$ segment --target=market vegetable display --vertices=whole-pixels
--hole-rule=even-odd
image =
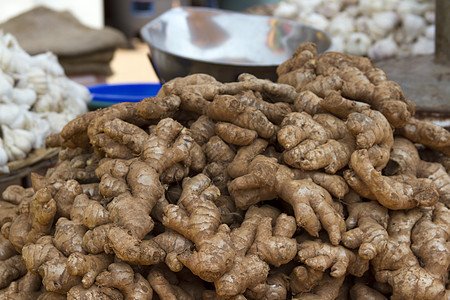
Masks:
[[[221,83],[205,73],[174,79],[164,84],[156,97],[147,98],[138,103],[123,103],[84,114],[69,122],[60,132],[46,139],[49,145],[62,147],[58,164],[43,176],[32,174],[32,188],[9,186],[2,196],[0,270],[0,299],[153,299],[320,299],[448,299],[450,252],[449,169],[446,160],[450,146],[450,133],[435,124],[414,119],[415,108],[396,83],[390,81],[369,59],[333,52],[318,55],[314,43],[299,45],[293,57],[278,67],[279,83],[244,74],[235,82]],[[433,132],[435,140],[421,132]]]
[[[58,132],[71,120],[87,111],[87,103],[92,98],[87,88],[71,80],[65,76],[64,71],[56,56],[50,52],[31,56],[22,49],[15,38],[11,34],[0,32],[0,173],[9,173],[8,162],[22,160],[26,158],[33,150],[45,147],[45,140],[50,134]]]
[[[285,0],[275,4],[271,12],[272,16],[295,20],[322,30],[330,35],[333,45],[333,50],[359,56],[367,56],[375,60],[395,57],[434,54],[435,10],[435,2],[430,0],[306,0]]]

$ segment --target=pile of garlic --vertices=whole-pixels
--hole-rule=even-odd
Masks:
[[[87,88],[67,78],[55,55],[49,52],[31,56],[21,48],[14,36],[0,32],[0,173],[9,173],[7,162],[24,159],[31,151],[45,146],[45,139],[52,133],[59,132],[66,123],[87,111],[87,103],[91,100],[91,96]]]
[[[286,0],[277,4],[274,12],[274,16],[298,21],[315,27],[324,31],[330,35],[333,45],[331,50],[361,56],[367,56],[374,60],[395,57],[422,55],[434,53],[435,14],[435,5],[434,0]]]

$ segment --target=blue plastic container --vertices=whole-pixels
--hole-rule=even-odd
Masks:
[[[95,109],[107,107],[121,102],[138,102],[145,98],[155,96],[161,88],[161,84],[157,83],[139,83],[135,84],[101,84],[89,86],[88,88],[93,98],[89,104],[89,109]]]

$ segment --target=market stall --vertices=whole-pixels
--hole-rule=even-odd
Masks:
[[[124,84],[143,99],[132,100],[121,89],[114,92],[118,103],[87,109],[99,86],[84,87],[66,77],[52,54],[28,55],[7,32],[3,36],[6,41],[0,53],[4,82],[0,109],[1,135],[6,157],[2,172],[6,173],[14,160],[25,159],[40,148],[58,153],[51,166],[23,169],[29,180],[6,186],[0,201],[0,299],[354,299],[448,299],[450,256],[450,135],[447,120],[450,103],[448,95],[442,92],[448,84],[448,5],[438,0],[431,10],[436,12],[436,50],[424,56],[391,57],[391,64],[433,57],[436,61],[427,65],[433,76],[421,82],[424,92],[437,105],[422,100],[407,86],[413,76],[422,72],[411,66],[408,74],[397,71],[398,80],[392,80],[387,60],[373,61],[367,51],[350,54],[355,48],[347,40],[347,51],[333,51],[333,35],[325,30],[270,15],[270,11],[294,14],[293,5],[308,5],[311,19],[314,9],[332,15],[342,7],[355,6],[383,14],[398,13],[388,6],[378,7],[384,1],[289,1],[255,7],[269,16],[226,11],[216,8],[174,7],[147,23],[140,32],[151,53],[144,53],[145,63],[153,68],[158,89],[143,96],[136,82],[116,82],[117,78],[102,85],[112,91]],[[28,129],[32,115],[43,117],[54,128],[41,137]],[[408,0],[410,12],[418,10],[425,20],[431,3]],[[422,36],[410,36],[412,42],[401,48],[410,54]],[[45,77],[27,76],[31,67],[20,63],[24,58]],[[48,103],[67,119],[39,108]],[[55,82],[61,83],[56,94],[43,89]],[[30,89],[23,105],[18,103],[21,89]],[[20,155],[15,149],[25,145],[29,151]],[[25,107],[12,118],[12,107]],[[426,86],[436,85],[433,96]],[[75,111],[73,102],[84,104]],[[22,127],[16,125],[24,114]],[[21,58],[15,61],[13,49]],[[253,26],[240,25],[250,20]]]

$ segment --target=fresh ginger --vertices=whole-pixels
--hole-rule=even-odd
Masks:
[[[257,132],[253,130],[243,128],[230,123],[222,122],[217,122],[215,126],[215,133],[225,141],[230,144],[234,145],[243,146],[251,144],[258,136]]]
[[[384,169],[389,159],[389,155],[393,144],[393,136],[391,127],[387,120],[380,112],[373,110],[363,110],[361,113],[355,112],[349,114],[346,121],[347,128],[356,137],[356,145],[361,149],[367,149],[372,165],[378,170]]]
[[[79,252],[74,252],[70,254],[67,260],[67,271],[72,275],[82,276],[82,283],[83,287],[87,289],[93,285],[98,274],[107,268],[113,261],[113,257],[105,254],[104,253],[96,255],[90,254],[86,255]]]
[[[253,206],[247,210],[245,218],[240,227],[234,228],[230,235],[233,245],[236,250],[236,256],[233,264],[230,270],[229,270],[214,282],[217,294],[223,297],[234,297],[248,290],[254,293],[262,287],[261,293],[265,293],[267,290],[266,282],[270,263],[277,266],[289,262],[295,255],[297,249],[295,239],[291,238],[296,228],[295,222],[294,218],[285,214],[280,214],[275,208],[267,206],[259,207]],[[274,223],[274,227],[272,232],[272,223]]]
[[[242,91],[246,89],[259,92],[264,96],[270,99],[275,97],[279,102],[293,103],[297,95],[295,88],[287,84],[276,84],[266,79],[260,79],[251,74],[243,73],[238,76],[238,82],[233,82],[227,83],[222,86],[220,90],[221,94],[235,95]]]
[[[264,100],[262,95],[258,92],[254,92],[250,90],[246,90],[248,91],[243,91],[236,95],[236,98],[242,103],[254,107],[263,112],[270,121],[275,124],[279,125],[287,114],[291,112],[291,109],[288,103],[280,102],[272,103]]]
[[[56,203],[52,196],[51,192],[46,187],[37,191],[33,199],[29,204],[29,210],[19,215],[11,222],[5,223],[2,227],[2,234],[7,237],[16,250],[20,253],[22,252],[22,247],[28,243],[33,243],[40,238],[40,237],[50,233],[53,225],[53,220],[57,210]]]
[[[359,248],[358,253],[360,257],[367,260],[371,260],[378,254],[382,252],[387,243],[388,235],[386,230],[389,216],[386,208],[373,201],[369,202],[360,202],[352,203],[347,206],[349,213],[349,215],[346,221],[348,231],[343,234],[342,241],[345,246],[351,249]]]
[[[22,260],[20,255],[14,255],[1,261],[0,262],[0,288],[4,288],[8,286],[11,282],[21,277],[26,274],[27,270]]]
[[[364,149],[355,151],[352,155],[351,160],[351,166],[359,177],[364,183],[379,203],[387,208],[394,210],[409,209],[419,206],[433,206],[439,199],[439,194],[434,185],[430,179],[404,178],[399,178],[384,176],[378,171],[374,167],[371,162],[369,152]]]
[[[420,158],[419,153],[413,142],[401,137],[395,137],[392,149],[389,163],[385,171],[386,174],[392,176],[427,178],[432,181],[439,193],[439,201],[449,206],[450,204],[450,176],[440,163],[430,162],[425,161]]]
[[[248,166],[252,160],[257,156],[255,155],[261,154],[266,148],[268,144],[267,140],[261,139],[256,139],[253,143],[247,146],[239,148],[237,153],[233,160],[227,167],[227,171],[229,175],[233,178],[239,177],[248,173]]]
[[[195,274],[204,280],[212,282],[229,270],[233,262],[235,254],[229,235],[230,230],[227,225],[221,223],[219,210],[212,200],[218,197],[220,192],[217,187],[211,184],[210,179],[202,173],[192,178],[183,180],[183,191],[178,201],[178,205],[169,204],[164,210],[163,225],[180,233],[195,244],[196,251],[192,252],[186,251],[178,255],[178,259]]]
[[[0,299],[11,300],[18,299],[27,300],[42,299],[38,297],[42,294],[41,287],[41,279],[39,275],[31,273],[32,272],[27,272],[24,276],[17,280],[12,282],[7,288],[0,290]]]
[[[447,156],[450,156],[450,135],[449,131],[441,127],[430,122],[425,121],[414,118],[411,118],[403,127],[396,130],[396,134],[398,134],[408,139],[414,143],[419,143],[424,145],[430,148],[441,152]]]
[[[443,281],[432,273],[421,267],[417,258],[414,254],[411,248],[411,233],[412,229],[417,222],[422,217],[422,213],[417,209],[406,211],[395,211],[391,212],[387,230],[389,237],[386,246],[383,251],[376,256],[371,262],[375,275],[376,280],[382,283],[387,283],[392,286],[393,292],[392,297],[395,299],[444,299],[445,292],[445,286]],[[438,254],[438,257],[443,257]]]
[[[70,289],[67,293],[67,299],[70,300],[84,299],[89,300],[101,299],[116,300],[121,300],[124,298],[122,293],[118,290],[114,288],[106,287],[100,287],[96,285],[93,285],[88,288],[85,288],[81,285],[76,285]],[[56,300],[58,299],[53,299]]]
[[[67,257],[53,245],[51,236],[43,236],[34,243],[30,243],[24,246],[22,252],[22,258],[27,268],[30,272],[39,274],[42,278],[42,282],[46,290],[50,292],[67,293],[70,288],[81,283],[81,278],[69,273],[66,266]]]
[[[288,115],[282,122],[282,127],[278,133],[278,141],[286,150],[283,156],[286,163],[294,167],[306,170],[316,170],[324,167],[326,172],[334,173],[346,165],[355,146],[354,138],[346,128],[345,123],[339,119],[327,114],[318,114],[313,117],[304,112],[300,113],[295,112]]]
[[[369,265],[369,261],[361,258],[350,250],[341,246],[334,246],[320,240],[310,240],[299,243],[298,259],[309,267],[319,271],[324,272],[330,268],[330,276],[337,278],[342,277],[349,273],[355,276],[361,277],[368,269]]]
[[[130,265],[123,263],[113,263],[108,266],[108,269],[100,273],[96,278],[96,284],[101,287],[111,287],[120,290],[124,296],[124,299],[151,300],[153,295],[153,291],[148,281],[139,273],[135,273]]]
[[[414,118],[414,104],[405,97],[399,85],[393,82],[367,58],[329,52],[319,55],[313,42],[299,45],[292,58],[278,66],[278,83],[242,73],[236,82],[222,83],[207,74],[194,74],[173,79],[163,85],[157,95],[136,103],[122,103],[82,115],[67,124],[61,132],[48,139],[48,145],[61,147],[58,163],[43,175],[31,174],[31,188],[11,186],[2,195],[0,219],[4,239],[0,239],[0,267],[4,268],[0,298],[47,299],[203,299],[232,300],[257,299],[340,299],[374,295],[373,288],[394,299],[445,299],[448,287],[449,187],[447,136],[443,128]]]
[[[333,206],[333,201],[330,195],[326,190],[309,180],[294,180],[294,174],[288,167],[276,163],[276,160],[261,156],[257,156],[252,162],[249,168],[249,173],[235,179],[230,183],[229,188],[230,193],[234,198],[236,202],[236,206],[241,209],[245,209],[252,205],[261,201],[274,199],[278,196],[293,207],[297,225],[304,228],[313,236],[317,236],[322,226],[328,232],[332,244],[336,245],[340,242],[342,233],[345,229],[345,222]]]
[[[362,299],[381,300],[387,300],[387,298],[382,294],[376,290],[372,288],[371,288],[366,285],[362,283],[357,283],[351,287],[350,292],[350,296],[352,300]]]
[[[157,267],[153,267],[148,274],[147,278],[151,286],[160,299],[166,300],[173,299],[183,299],[188,300],[192,299],[188,293],[183,289],[177,285],[173,284],[167,279],[166,279],[164,271]]]
[[[276,133],[276,128],[274,124],[270,122],[262,112],[256,108],[241,103],[235,96],[225,95],[219,95],[214,98],[214,101],[207,107],[207,116],[214,120],[232,123],[236,125],[248,129],[257,131],[259,137],[266,138],[270,138]]]
[[[411,233],[411,237],[412,243],[411,248],[415,255],[419,258],[421,265],[430,273],[439,279],[444,282],[447,280],[448,275],[447,271],[450,265],[450,246],[449,242],[450,238],[450,210],[441,203],[438,203],[433,210],[430,209],[423,212],[423,216],[415,225]]]

